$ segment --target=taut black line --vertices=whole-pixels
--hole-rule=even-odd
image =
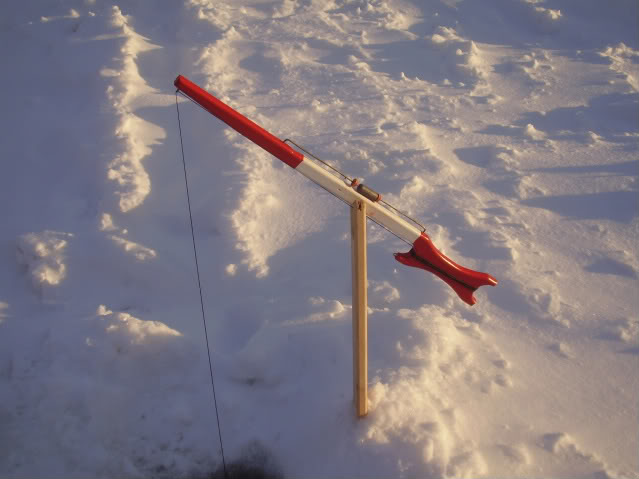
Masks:
[[[187,172],[184,150],[178,99],[178,93],[176,90],[176,107],[179,131],[186,193],[192,239],[193,248],[196,270],[200,301],[202,318],[204,329],[208,358],[213,399],[215,410],[223,467],[225,478],[228,478],[222,438],[220,422],[214,382],[214,376],[205,315],[202,291],[197,252],[194,231]]]

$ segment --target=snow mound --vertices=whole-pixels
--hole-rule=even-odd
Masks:
[[[110,324],[106,328],[106,332],[116,338],[117,342],[122,346],[147,344],[152,341],[162,338],[174,336],[182,336],[179,332],[170,328],[164,324],[156,321],[144,321],[134,317],[127,313],[114,313],[106,308],[104,305],[100,305],[97,311],[97,315],[107,320],[108,319]],[[117,349],[121,352],[121,346]]]
[[[238,206],[231,214],[231,222],[237,238],[236,247],[247,256],[242,262],[259,277],[265,277],[269,274],[268,259],[278,252],[300,241],[314,232],[319,231],[328,219],[336,213],[333,207],[319,207],[318,194],[325,196],[299,175],[274,164],[269,155],[253,146],[241,143],[237,145],[244,152],[238,161],[246,175],[246,181]]]
[[[135,114],[136,104],[140,99],[157,92],[146,83],[140,74],[136,61],[139,55],[160,47],[151,43],[145,38],[135,32],[129,25],[129,21],[116,5],[112,10],[112,25],[124,39],[124,44],[121,49],[122,55],[119,69],[115,71],[110,69],[101,71],[104,77],[117,77],[116,83],[109,86],[107,92],[110,102],[120,119],[115,135],[122,140],[124,151],[110,162],[108,172],[108,178],[116,182],[120,188],[115,192],[119,199],[119,207],[122,212],[126,212],[141,205],[151,190],[151,183],[147,172],[142,164],[142,160],[151,154],[153,146],[165,138],[164,130]]]
[[[114,243],[121,247],[125,252],[130,253],[139,261],[145,261],[156,257],[157,255],[156,251],[152,249],[122,237],[115,235],[110,236]]]
[[[610,69],[614,71],[629,84],[634,91],[639,91],[639,51],[632,48],[622,42],[615,46],[609,46],[598,53],[603,58],[607,60],[610,64]]]
[[[394,327],[401,330],[395,343],[395,352],[406,366],[394,371],[380,370],[372,382],[370,393],[371,412],[364,439],[371,447],[382,449],[389,444],[403,444],[397,452],[397,467],[409,476],[427,477],[448,476],[460,477],[485,474],[487,466],[481,451],[470,442],[464,440],[462,433],[469,425],[453,406],[458,389],[472,388],[479,393],[494,395],[514,385],[505,369],[507,361],[500,357],[491,364],[480,365],[485,359],[474,355],[481,350],[483,336],[478,324],[445,312],[441,309],[429,307],[418,310],[398,310],[399,325]],[[424,368],[418,375],[407,365],[422,363]]]
[[[68,244],[69,239],[73,237],[73,233],[67,233],[48,230],[40,233],[29,233],[22,236],[18,239],[17,249],[18,261],[26,267],[33,287],[36,292],[42,293],[43,288],[59,285],[65,278],[67,274],[64,251]]]
[[[546,33],[556,31],[560,28],[560,23],[562,16],[561,10],[548,8],[542,6],[538,6],[539,3],[546,3],[539,0],[523,0],[523,2],[527,7],[530,14],[534,19],[539,30]]]
[[[235,92],[251,92],[253,86],[260,78],[254,73],[240,67],[242,61],[254,53],[249,45],[243,40],[243,36],[232,26],[227,29],[219,40],[203,49],[202,53],[198,61],[202,71],[208,78],[206,86],[210,91],[218,91],[226,95]]]
[[[597,455],[586,451],[581,448],[575,439],[568,434],[563,432],[546,434],[541,437],[541,446],[547,451],[553,455],[555,460],[563,462],[563,467],[566,472],[571,471],[581,475],[593,477],[616,478],[620,476],[611,468]]]
[[[399,300],[401,296],[399,290],[388,281],[370,281],[369,286],[370,290],[369,295],[369,303],[375,306],[378,302],[385,305]]]
[[[523,135],[530,139],[540,141],[538,140],[542,140],[545,138],[545,134],[534,127],[534,125],[529,123],[525,126],[523,131]]]
[[[457,86],[464,86],[467,84],[476,88],[480,86],[487,87],[487,77],[489,70],[488,64],[484,59],[480,50],[476,43],[461,36],[457,32],[454,28],[450,27],[439,26],[430,38],[433,46],[445,50],[448,62],[455,66],[457,70]],[[443,82],[444,85],[451,84],[447,77]]]

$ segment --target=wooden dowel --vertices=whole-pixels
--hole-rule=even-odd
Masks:
[[[353,375],[354,399],[357,416],[361,418],[368,414],[367,393],[367,282],[366,204],[362,201],[356,199],[351,208],[352,283],[352,291],[353,349]]]

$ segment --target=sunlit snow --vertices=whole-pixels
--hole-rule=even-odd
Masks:
[[[164,2],[87,0],[51,1],[6,2],[0,21],[2,108],[0,215],[0,477],[205,477],[220,467],[221,460],[189,226],[173,80],[182,73],[280,138],[291,138],[347,174],[364,180],[388,201],[423,222],[434,243],[457,263],[495,275],[500,285],[479,289],[475,307],[466,306],[441,279],[394,261],[393,254],[410,247],[369,221],[369,416],[357,421],[352,401],[351,272],[348,207],[183,98],[179,101],[194,223],[224,449],[228,462],[261,450],[286,478],[638,477],[639,322],[637,233],[639,229],[639,6],[635,0],[432,0],[191,0]]]

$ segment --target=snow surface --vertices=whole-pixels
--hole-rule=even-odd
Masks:
[[[289,137],[383,193],[387,200],[422,220],[436,245],[461,264],[493,274],[501,284],[478,291],[478,305],[468,308],[443,282],[421,270],[402,267],[391,255],[408,247],[371,223],[369,227],[369,349],[370,415],[356,421],[352,403],[349,209],[188,101],[180,106],[224,447],[231,462],[255,447],[268,451],[286,477],[638,477],[639,348],[638,257],[639,206],[639,46],[637,1],[510,0],[409,2],[405,0],[194,0],[157,2],[80,0],[7,3],[0,18],[0,50],[3,58],[0,199],[0,477],[173,477],[208,474],[221,464],[191,244],[172,82],[178,73],[186,75],[281,138]]]

